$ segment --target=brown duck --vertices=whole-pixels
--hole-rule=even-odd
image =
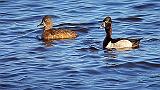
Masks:
[[[75,38],[79,35],[74,31],[66,29],[54,28],[52,28],[53,24],[51,17],[52,16],[47,16],[49,15],[45,16],[44,16],[41,22],[38,26],[43,26],[43,30],[42,39],[47,40],[53,40],[66,39],[70,39]]]

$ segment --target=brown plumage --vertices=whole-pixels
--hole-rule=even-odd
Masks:
[[[42,21],[38,26],[42,25],[43,27],[43,31],[42,38],[46,40],[50,40],[53,39],[51,40],[65,39],[70,39],[75,38],[79,35],[74,31],[66,29],[62,29],[58,28],[59,29],[52,28],[53,24],[52,19],[51,21],[51,16],[44,16],[42,20]]]

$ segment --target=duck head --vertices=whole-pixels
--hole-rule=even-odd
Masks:
[[[41,22],[38,26],[43,26],[44,30],[48,30],[52,28],[53,24],[51,17],[52,16],[45,15],[47,16],[44,16]]]
[[[101,27],[108,29],[112,28],[111,27],[112,22],[111,17],[107,16],[102,22]]]
[[[108,16],[105,18],[104,19],[102,22],[101,27],[104,28],[105,28],[106,34],[108,38],[111,38],[112,30],[112,22],[111,17]]]

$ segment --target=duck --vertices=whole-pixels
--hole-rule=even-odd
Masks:
[[[41,36],[43,40],[53,40],[68,39],[72,39],[78,37],[78,35],[75,31],[67,29],[59,28],[53,28],[53,24],[52,17],[48,15],[45,15],[42,20],[41,23],[36,27],[42,26],[43,30],[42,36]]]
[[[113,39],[112,36],[112,20],[110,16],[107,16],[107,18],[106,16],[102,22],[101,27],[104,28],[105,28],[106,35],[103,41],[103,49],[119,49],[130,48],[135,49],[133,48],[138,48],[140,43],[140,40],[142,39],[137,38],[139,39],[133,38],[117,38]]]

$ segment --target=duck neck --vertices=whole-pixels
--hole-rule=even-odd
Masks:
[[[46,31],[52,29],[53,24],[51,20],[50,22],[45,22],[44,25],[44,30]]]
[[[112,38],[111,39],[112,29],[111,24],[110,26],[105,28],[106,34],[106,36],[103,42],[103,47],[105,50],[105,48],[111,40]]]
[[[111,23],[109,26],[105,28],[106,34],[106,38],[111,39],[112,32],[112,28]]]

